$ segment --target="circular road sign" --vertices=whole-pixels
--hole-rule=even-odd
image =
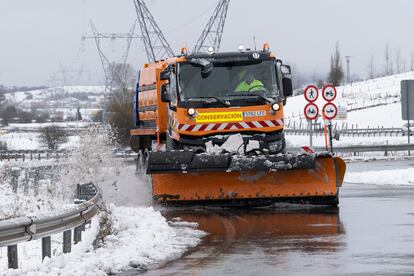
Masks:
[[[323,98],[328,102],[329,102],[333,101],[336,97],[337,96],[337,92],[334,86],[329,84],[323,87],[322,94]]]
[[[309,120],[313,120],[317,119],[317,118],[319,114],[319,109],[317,105],[313,103],[309,103],[305,106],[304,111],[305,117]]]
[[[314,85],[310,85],[306,87],[304,91],[304,95],[305,99],[309,102],[315,102],[317,99],[319,95],[318,88]]]
[[[338,112],[337,106],[333,103],[328,102],[328,103],[324,105],[322,112],[323,112],[325,118],[329,120],[331,120],[335,118]]]

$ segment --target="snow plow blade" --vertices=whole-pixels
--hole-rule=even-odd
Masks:
[[[333,157],[330,153],[310,154],[290,154],[247,156],[224,154],[219,155],[199,154],[188,151],[173,151],[169,152],[152,152],[148,160],[147,173],[152,175],[153,191],[153,198],[163,204],[183,206],[192,205],[231,207],[266,206],[277,202],[304,203],[336,206],[338,202],[338,190],[342,184],[345,172],[345,163],[340,157]]]

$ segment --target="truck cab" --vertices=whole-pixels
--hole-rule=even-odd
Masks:
[[[213,145],[222,145],[230,136],[239,133],[242,137],[245,150],[248,143],[253,140],[258,141],[260,149],[273,154],[285,152],[285,142],[283,130],[284,124],[283,108],[286,103],[286,98],[292,95],[292,85],[290,77],[290,67],[285,65],[270,52],[265,46],[262,51],[243,50],[236,52],[210,53],[201,53],[176,57],[147,66],[141,71],[139,84],[137,90],[135,112],[136,110],[137,128],[131,131],[132,137],[136,134],[143,133],[135,141],[135,149],[149,148],[149,142],[156,139],[158,144],[165,143],[167,150],[182,149],[200,152],[205,151],[206,143],[211,141]]]

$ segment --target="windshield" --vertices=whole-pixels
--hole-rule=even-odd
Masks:
[[[184,63],[180,64],[179,77],[179,92],[181,101],[207,100],[216,102],[219,101],[230,101],[234,99],[247,98],[254,98],[258,101],[271,101],[268,99],[274,99],[279,97],[279,92],[276,79],[275,65],[273,61],[268,60],[248,64],[235,62],[227,63],[214,63],[212,69],[206,74],[206,66],[199,64]]]

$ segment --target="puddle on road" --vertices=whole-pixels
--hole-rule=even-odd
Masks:
[[[342,236],[345,232],[344,228],[340,221],[338,209],[323,208],[300,210],[282,210],[265,208],[267,209],[213,210],[162,210],[163,215],[169,220],[173,220],[178,217],[184,221],[198,223],[198,228],[208,233],[201,245],[188,253],[182,258],[153,271],[148,271],[145,275],[156,275],[160,273],[164,275],[171,275],[192,271],[205,273],[204,268],[227,266],[229,262],[239,262],[241,267],[246,266],[246,269],[251,269],[254,262],[272,265],[282,262],[291,251],[306,254],[315,254],[322,255],[344,249]],[[217,273],[224,272],[218,269]],[[208,272],[214,273],[214,269]],[[248,256],[248,260],[243,261]],[[255,261],[256,257],[260,259]]]

